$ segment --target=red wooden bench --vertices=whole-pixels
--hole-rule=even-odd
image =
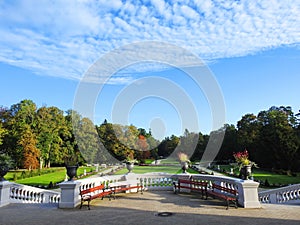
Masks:
[[[82,207],[84,202],[88,201],[88,208],[90,211],[90,203],[93,199],[101,197],[102,199],[102,201],[105,196],[109,196],[109,200],[111,200],[111,198],[112,190],[108,189],[105,189],[105,185],[103,184],[100,185],[95,187],[94,187],[83,190],[80,190],[81,201],[80,210]]]
[[[207,190],[208,182],[204,181],[195,180],[191,179],[179,179],[178,182],[173,182],[174,188],[174,190],[173,188],[175,194],[181,191],[179,190],[182,189],[188,189],[192,191],[193,192],[200,192],[202,196],[203,199],[205,194],[207,200]]]
[[[218,185],[214,183],[212,185],[212,189],[207,191],[207,194],[213,197],[213,198],[217,197],[218,198],[226,201],[227,205],[226,211],[229,208],[230,202],[234,203],[235,208],[237,208],[238,194],[237,190],[233,189],[232,189]]]
[[[126,182],[118,182],[114,183],[111,183],[113,184],[109,185],[111,192],[112,190],[113,196],[115,199],[115,194],[118,193],[125,192],[129,190],[136,189],[137,189],[138,193],[140,191],[142,195],[143,193],[143,186],[141,185],[135,184],[137,185],[132,185]]]

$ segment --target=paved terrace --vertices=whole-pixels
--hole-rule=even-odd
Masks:
[[[249,225],[258,224],[272,224],[276,225],[295,224],[300,224],[300,205],[285,205],[263,204],[261,209],[250,209],[240,208],[236,209],[233,207],[226,211],[225,202],[217,200],[203,200],[196,195],[183,193],[176,195],[169,191],[157,191],[155,192],[146,192],[142,195],[139,193],[121,194],[117,195],[117,199],[109,201],[106,197],[104,200],[96,199],[92,201],[91,210],[84,206],[81,210],[77,208],[73,209],[58,209],[57,205],[41,204],[11,204],[0,208],[0,225],[7,225],[15,224],[30,225],[58,224],[65,225],[103,224],[107,225],[112,224],[129,225],[152,224],[158,225],[163,224],[174,225],[178,224],[182,225],[189,224],[203,224],[207,225],[214,224],[228,224],[232,225],[237,224]],[[156,214],[160,212],[170,212],[174,214],[167,217],[161,217]]]

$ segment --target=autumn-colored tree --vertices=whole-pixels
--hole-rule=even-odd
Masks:
[[[1,147],[2,151],[6,152],[8,154],[13,158],[16,163],[16,167],[23,167],[23,148],[19,143],[21,139],[22,133],[28,126],[33,132],[33,130],[36,124],[36,110],[37,108],[34,102],[30,100],[23,100],[19,103],[15,104],[10,107],[10,109],[6,109],[2,108],[0,111],[0,118],[3,124],[3,127],[7,130],[7,134],[3,138],[3,143]]]
[[[150,158],[151,152],[150,154],[149,147],[149,143],[148,145],[147,140],[144,135],[141,134],[138,136],[137,145],[138,148],[136,152],[137,159],[141,161],[142,163],[145,159]]]
[[[29,169],[29,170],[38,168],[39,167],[39,163],[38,159],[40,155],[40,151],[39,150],[36,146],[37,142],[35,135],[32,132],[29,126],[26,126],[26,127],[22,133],[19,143],[22,147],[23,149],[23,166],[25,169]]]

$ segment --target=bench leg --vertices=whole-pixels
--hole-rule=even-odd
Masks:
[[[235,204],[235,208],[237,209],[238,208],[237,201],[236,199]]]
[[[141,192],[142,195],[143,193],[143,186],[140,186]]]

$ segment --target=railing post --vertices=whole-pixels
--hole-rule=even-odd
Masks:
[[[59,184],[59,186],[61,190],[61,196],[59,204],[59,208],[74,208],[78,205],[80,204],[79,194],[79,190],[80,182],[76,181],[67,181]]]
[[[10,189],[11,183],[7,181],[0,181],[0,207],[7,205],[11,202],[9,200],[10,198]]]
[[[240,182],[237,183],[239,196],[238,201],[239,204],[245,208],[261,208],[261,205],[258,198],[258,189],[259,183],[251,180],[242,180],[244,181]]]

